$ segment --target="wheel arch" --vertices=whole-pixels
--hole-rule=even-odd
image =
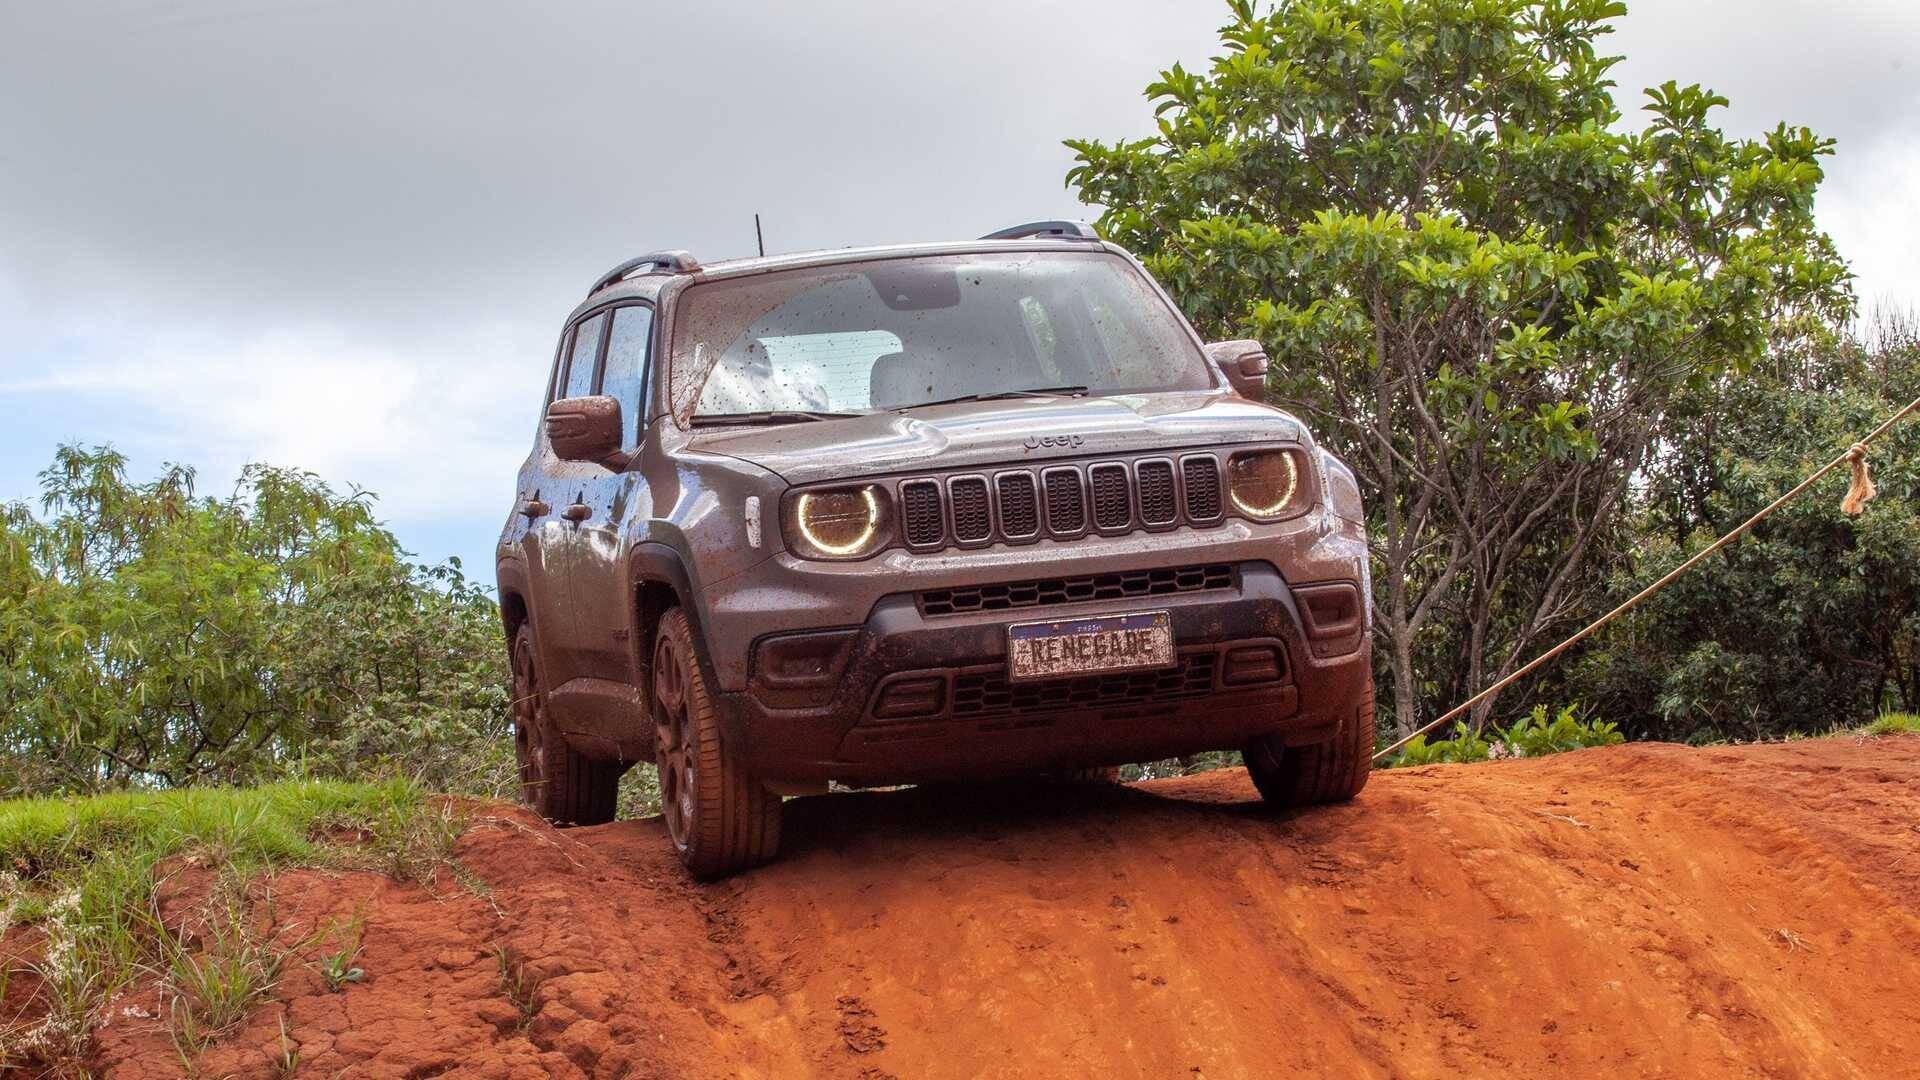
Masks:
[[[629,579],[633,593],[634,647],[639,659],[638,669],[644,679],[650,679],[653,641],[661,618],[670,608],[678,607],[685,613],[694,641],[696,658],[709,685],[719,685],[695,596],[692,576],[687,558],[676,548],[654,540],[634,544],[629,560]]]
[[[510,642],[514,639],[521,627],[530,621],[527,604],[524,598],[519,592],[509,591],[501,593],[500,602],[501,618],[506,639]]]
[[[629,560],[629,579],[633,593],[636,647],[649,663],[651,646],[661,615],[676,605],[684,610],[697,637],[700,629],[699,613],[693,602],[694,594],[691,572],[686,557],[676,548],[653,540],[634,544]]]
[[[524,573],[517,561],[504,560],[497,565],[497,581],[498,603],[505,637],[510,646],[521,627],[531,621],[531,615],[527,595],[527,585]]]

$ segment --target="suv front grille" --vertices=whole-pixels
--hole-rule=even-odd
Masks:
[[[1150,458],[1137,461],[1100,461],[1085,465],[1055,465],[1036,471],[1008,470],[991,476],[969,475],[944,480],[928,477],[909,479],[898,486],[902,534],[908,547],[925,551],[954,544],[974,545],[992,542],[1027,543],[1043,536],[1076,537],[1092,529],[1106,533],[1189,524],[1214,524],[1222,518],[1220,464],[1213,454],[1201,453],[1178,458]]]
[[[986,480],[976,477],[966,477],[953,480],[949,487],[955,539],[963,543],[976,543],[991,538],[992,528]]]
[[[931,616],[1005,610],[1072,603],[1164,595],[1233,588],[1234,571],[1230,564],[1211,564],[1047,579],[922,592],[919,597],[922,613]]]
[[[1183,461],[1183,473],[1186,491],[1187,512],[1190,518],[1197,521],[1209,521],[1220,517],[1222,512],[1219,476],[1217,466],[1211,458],[1193,457]]]
[[[1024,537],[1037,535],[1039,527],[1038,509],[1033,477],[1026,473],[1005,473],[998,477],[997,484],[1000,503],[1002,532],[1009,537]]]
[[[1118,703],[1134,703],[1175,700],[1207,694],[1213,690],[1216,654],[1211,650],[1193,652],[1179,658],[1177,666],[1166,670],[1125,672],[1028,683],[1012,683],[1001,670],[961,674],[955,677],[952,710],[954,718],[971,718],[1085,708]]]
[[[1093,467],[1088,471],[1093,493],[1094,520],[1097,527],[1103,530],[1115,530],[1123,528],[1131,522],[1131,508],[1125,467],[1116,463],[1104,463]]]
[[[1060,534],[1078,534],[1086,528],[1085,502],[1079,472],[1070,468],[1048,469],[1044,474],[1046,493],[1047,522],[1050,530]]]
[[[1164,525],[1172,523],[1176,518],[1174,473],[1171,461],[1142,461],[1135,466],[1142,520],[1149,525]]]
[[[910,546],[921,547],[939,544],[945,536],[945,530],[938,484],[931,480],[905,483],[901,487],[903,535]]]

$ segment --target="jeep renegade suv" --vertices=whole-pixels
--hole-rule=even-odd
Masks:
[[[1078,223],[1040,222],[971,242],[834,251],[701,264],[684,251],[650,253],[597,279],[562,331],[541,425],[498,547],[498,581],[512,664],[517,748],[525,799],[551,821],[586,824],[610,821],[622,772],[650,756],[658,765],[666,826],[686,866],[705,877],[766,861],[778,849],[782,795],[824,792],[830,782],[875,786],[1012,774],[1110,778],[1118,764],[1238,747],[1263,797],[1284,806],[1350,799],[1366,783],[1373,737],[1368,560],[1355,477],[1291,415],[1261,402],[1267,359],[1256,342],[1204,343],[1135,259]]]

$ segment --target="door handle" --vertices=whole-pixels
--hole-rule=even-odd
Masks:
[[[545,516],[551,512],[551,507],[540,499],[534,498],[522,504],[518,512],[530,520]]]
[[[586,504],[577,502],[564,509],[562,516],[568,521],[577,523],[586,520],[591,514],[591,508]]]

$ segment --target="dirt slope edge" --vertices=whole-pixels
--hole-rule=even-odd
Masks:
[[[287,1031],[311,1075],[918,1077],[1130,1075],[1168,1077],[1551,1075],[1889,1077],[1920,1075],[1910,1042],[1920,1004],[1920,737],[1707,750],[1641,744],[1542,760],[1382,773],[1355,805],[1279,816],[1262,809],[1240,771],[1108,791],[904,791],[800,800],[789,805],[788,857],[770,868],[709,887],[686,885],[654,820],[557,833],[504,811],[463,840],[461,859],[488,886],[484,897],[450,886],[437,896],[363,875],[289,874],[277,884],[279,918],[315,918],[365,905],[367,982],[335,995],[303,971],[235,1037],[197,1063],[207,1075],[271,1075]],[[151,1023],[110,1024],[101,1061],[119,1076],[178,1075],[180,1066]]]

